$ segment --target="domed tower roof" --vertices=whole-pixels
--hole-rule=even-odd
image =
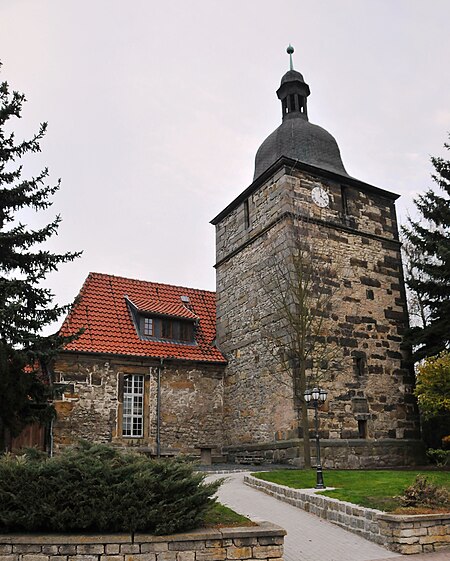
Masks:
[[[276,93],[282,104],[282,123],[261,145],[256,154],[254,180],[258,177],[280,158],[283,156],[330,171],[341,175],[348,176],[341,159],[339,148],[333,136],[324,129],[309,122],[307,111],[307,98],[310,93],[309,86],[305,82],[301,73],[293,69],[292,58],[293,48],[290,44],[287,51],[290,56],[290,70],[282,77],[280,86]]]

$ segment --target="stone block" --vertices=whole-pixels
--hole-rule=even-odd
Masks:
[[[37,544],[16,544],[18,545],[13,545],[13,553],[20,553],[24,554],[29,553],[40,553],[41,551],[41,545]]]
[[[176,561],[195,561],[195,552],[183,551],[177,553]]]
[[[101,561],[125,561],[124,556],[125,555],[102,555],[101,557]]]
[[[450,547],[450,535],[434,535],[430,536],[424,536],[420,538],[420,543],[423,544],[428,544],[445,543],[449,545]]]
[[[242,547],[242,548],[231,546],[233,547],[230,547],[226,548],[226,558],[231,560],[236,559],[238,560],[243,559],[248,559],[252,557],[252,548],[250,547]]]
[[[21,560],[24,561],[49,561],[49,557],[45,555],[33,554],[25,554],[21,556]]]
[[[435,551],[437,551],[443,549],[448,549],[450,546],[450,544],[448,543],[444,543],[444,542],[442,543],[435,543],[433,546]],[[423,547],[425,547],[424,545]]]
[[[42,544],[41,549],[42,554],[51,555],[53,561],[54,557],[54,556],[58,555],[59,549],[57,545],[43,545]]]
[[[58,551],[59,555],[75,555],[76,553],[76,545],[68,544],[64,545],[59,545],[58,547]]]
[[[141,546],[141,553],[148,553],[163,552],[168,550],[169,546],[167,542],[158,542],[154,543],[148,542],[150,543],[142,543]]]
[[[419,537],[417,536],[412,536],[410,537],[399,537],[395,539],[396,543],[403,544],[412,544],[419,543]]]
[[[414,528],[412,529],[394,529],[393,532],[393,536],[397,538],[400,537],[407,538],[412,536],[427,535],[427,530],[424,528]]]
[[[106,547],[102,544],[96,543],[98,544],[89,543],[91,544],[83,544],[77,545],[77,555],[94,555],[103,554]]]
[[[259,559],[265,559],[277,557],[282,557],[283,553],[283,546],[254,546],[253,549],[253,557]]]
[[[168,545],[168,549],[174,551],[195,551],[204,549],[205,545],[205,541],[195,541],[182,541],[170,542]]]
[[[445,535],[447,532],[448,534],[446,526],[442,525],[438,525],[434,526],[431,526],[427,528],[428,529],[423,528],[428,534],[429,535]]]
[[[175,551],[164,551],[166,552],[162,552],[158,553],[157,557],[158,561],[176,561],[177,557],[177,552]]]
[[[275,537],[277,536],[270,537],[266,537],[262,536],[258,538],[258,542],[260,546],[269,545],[283,545],[284,541],[283,537]]]
[[[218,547],[216,548],[210,548],[196,552],[196,561],[224,561],[227,557],[227,548]]]
[[[120,546],[119,544],[111,543],[105,545],[105,552],[107,555],[111,555],[118,554],[120,551]]]
[[[222,544],[223,540],[219,539],[216,539],[212,540],[206,540],[205,543],[206,548],[215,547],[222,547],[223,543]]]
[[[19,559],[19,554],[3,554],[5,555],[0,555],[0,561],[18,561]]]
[[[257,545],[258,541],[256,537],[247,537],[245,538],[234,538],[233,540],[233,544],[238,547],[250,546]]]
[[[140,553],[140,545],[138,544],[134,544],[131,543],[127,544],[121,544],[120,547],[120,553],[127,554],[136,554]]]
[[[422,552],[422,546],[418,544],[412,545],[408,545],[404,544],[397,550],[401,553],[405,555],[420,553]]]
[[[0,544],[0,555],[11,554],[12,552],[12,544]]]

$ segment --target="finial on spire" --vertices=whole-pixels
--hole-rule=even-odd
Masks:
[[[286,51],[289,55],[290,59],[290,70],[292,70],[294,69],[293,64],[293,60],[292,55],[294,52],[294,48],[290,43],[289,45],[286,50]]]

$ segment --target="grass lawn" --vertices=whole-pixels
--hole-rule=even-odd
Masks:
[[[211,527],[246,526],[256,525],[246,517],[237,513],[231,509],[219,503],[215,503],[211,509],[206,513],[204,526]]]
[[[450,471],[412,471],[390,470],[331,470],[324,472],[324,482],[329,487],[336,487],[336,490],[322,492],[324,495],[368,507],[386,511],[393,511],[401,506],[396,496],[401,495],[406,488],[414,482],[416,475],[424,473],[430,482],[450,488]],[[280,471],[254,473],[255,476],[261,479],[295,488],[310,488],[315,486],[316,478],[316,470],[278,470]]]

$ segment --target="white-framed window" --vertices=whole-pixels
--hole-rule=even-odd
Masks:
[[[124,375],[123,392],[123,404],[122,435],[125,437],[143,437],[143,431],[144,385],[144,375]]]
[[[153,319],[151,318],[145,317],[144,320],[144,335],[147,336],[152,336],[154,335],[153,328]]]

